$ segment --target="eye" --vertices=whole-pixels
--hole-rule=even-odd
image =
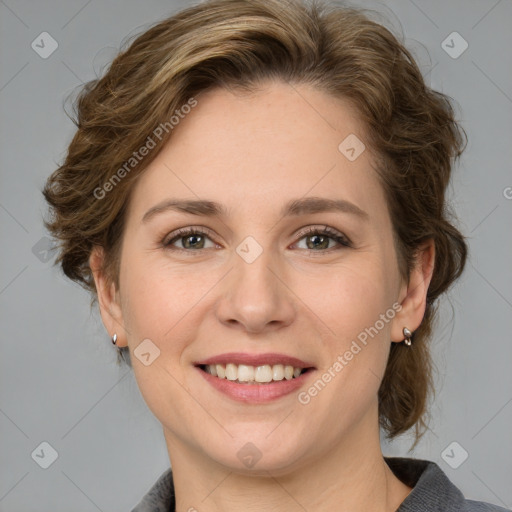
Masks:
[[[211,241],[213,235],[209,229],[204,227],[192,227],[182,228],[170,234],[163,240],[162,244],[166,249],[190,252],[214,247],[218,245]],[[320,227],[310,227],[303,230],[296,235],[300,238],[298,243],[304,239],[310,239],[303,248],[312,252],[329,252],[325,249],[333,249],[330,242],[333,241],[337,242],[339,246],[346,247],[352,247],[351,241],[341,233],[334,229],[327,226]],[[210,247],[206,246],[207,240],[211,242]],[[180,243],[181,247],[174,245]]]
[[[343,247],[352,247],[352,244],[348,238],[341,233],[328,226],[321,227],[323,228],[314,227],[310,227],[298,233],[301,238],[298,243],[303,239],[306,239],[306,247],[303,249],[316,252],[328,252],[321,249],[333,249],[330,246],[330,241],[333,240]]]
[[[210,232],[207,228],[189,227],[187,228],[183,228],[176,231],[167,236],[162,243],[164,247],[173,250],[180,250],[187,251],[209,248],[205,246],[206,241],[210,236]],[[182,247],[176,247],[175,244],[177,242],[181,243]],[[209,247],[215,247],[214,243]]]

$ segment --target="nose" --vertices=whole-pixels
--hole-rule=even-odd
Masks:
[[[235,327],[247,332],[254,333],[277,330],[289,325],[293,322],[296,312],[294,305],[293,294],[288,284],[284,269],[269,250],[265,250],[252,262],[248,262],[236,252],[233,256],[234,267],[229,273],[223,284],[221,299],[217,308],[217,316],[220,321],[231,328]]]

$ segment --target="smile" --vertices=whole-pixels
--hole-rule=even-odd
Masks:
[[[275,401],[297,391],[304,386],[314,372],[314,368],[304,368],[278,364],[274,365],[262,365],[253,367],[249,365],[238,365],[227,363],[229,364],[201,365],[195,367],[202,377],[213,389],[232,400],[249,404],[262,404]]]
[[[249,365],[228,363],[228,364],[205,365],[201,366],[203,370],[211,375],[220,379],[224,379],[241,384],[262,384],[298,378],[304,372],[308,369],[281,364],[254,366]]]

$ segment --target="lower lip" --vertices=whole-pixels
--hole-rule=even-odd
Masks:
[[[241,384],[225,379],[221,379],[210,374],[198,367],[196,367],[205,380],[213,386],[214,388],[235,400],[247,403],[265,403],[276,400],[297,390],[301,387],[313,372],[311,369],[297,377],[290,380],[282,379],[284,380],[263,384]]]

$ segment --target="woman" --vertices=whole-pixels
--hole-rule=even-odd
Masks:
[[[87,84],[78,100],[78,128],[63,165],[49,179],[44,191],[53,215],[47,226],[62,243],[59,260],[66,275],[84,285],[98,300],[102,319],[114,345],[127,354],[146,404],[162,424],[171,465],[135,508],[134,512],[263,510],[410,511],[506,510],[493,505],[467,500],[434,462],[382,456],[380,427],[390,439],[414,427],[417,442],[423,433],[432,379],[428,344],[437,300],[462,273],[468,251],[464,238],[449,220],[444,198],[453,160],[462,154],[464,130],[457,124],[448,98],[426,87],[413,57],[390,32],[355,9],[268,0],[212,0],[189,8],[147,30],[114,60],[105,77]]]

